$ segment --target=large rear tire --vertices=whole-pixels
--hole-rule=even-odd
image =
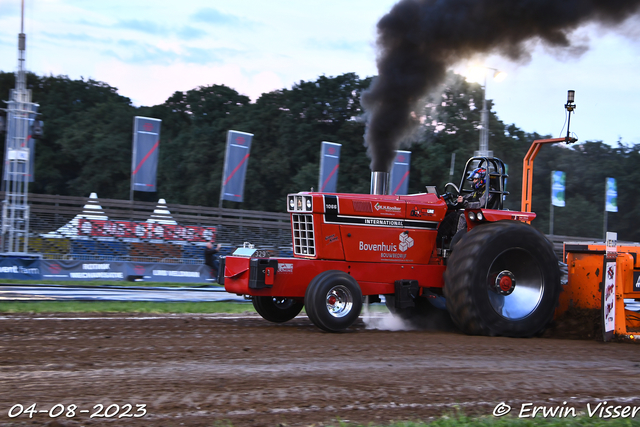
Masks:
[[[516,221],[501,221],[476,227],[465,235],[456,246],[448,262],[444,277],[445,283],[444,292],[447,308],[456,326],[466,334],[495,336],[528,337],[541,333],[552,320],[561,289],[558,262],[551,243],[539,232],[529,225]]]
[[[253,305],[256,311],[266,320],[276,323],[281,323],[289,321],[298,315],[302,309],[304,305],[303,303],[291,298],[264,296],[254,296],[252,299]]]
[[[357,319],[362,309],[363,301],[361,290],[355,279],[346,273],[338,270],[329,270],[318,275],[310,282],[305,294],[305,305],[307,315],[316,326],[327,332],[340,332],[351,326]]]

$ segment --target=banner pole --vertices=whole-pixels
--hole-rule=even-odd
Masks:
[[[132,149],[132,156],[130,172],[130,203],[133,205],[133,201],[134,193],[133,195],[134,189],[134,175],[136,156],[137,146],[136,142],[137,132],[137,115],[133,119],[133,126]],[[133,207],[132,205],[132,211]]]
[[[225,187],[225,179],[227,172],[227,165],[229,153],[229,147],[231,135],[231,131],[227,131],[227,138],[225,150],[225,156],[223,166],[223,170],[221,178],[221,183],[219,203],[219,213],[221,217],[221,211],[223,204],[223,199]]]
[[[551,187],[550,208],[550,216],[549,233],[552,237],[553,233],[554,218],[553,197],[553,193],[554,175],[554,171],[551,171]]]
[[[606,241],[607,226],[608,220],[607,202],[608,194],[607,196],[608,188],[608,178],[605,178],[605,182],[604,203],[604,211],[603,232],[603,239]]]

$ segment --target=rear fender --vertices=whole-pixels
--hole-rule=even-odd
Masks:
[[[501,221],[502,220],[512,220],[530,223],[532,220],[536,218],[536,214],[531,212],[512,211],[506,210],[484,209],[469,209],[464,211],[469,231],[475,227],[484,223]],[[482,219],[478,220],[479,213],[482,213]],[[476,219],[471,219],[472,216]]]

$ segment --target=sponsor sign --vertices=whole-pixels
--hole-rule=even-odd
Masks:
[[[323,141],[321,145],[321,158],[319,180],[318,187],[320,192],[327,192],[332,193],[336,192],[341,144]]]
[[[156,173],[157,171],[161,121],[160,119],[136,116],[134,120],[133,150],[132,161],[132,188],[136,191],[153,192],[157,191],[156,186]]]
[[[42,279],[63,280],[122,280],[126,279],[125,272],[125,262],[105,262],[87,261],[65,260],[41,260],[40,264],[42,272]]]
[[[142,276],[143,280],[162,282],[169,282],[190,283],[204,282],[211,277],[211,268],[203,264],[198,264],[194,265],[188,264],[172,264],[150,263],[127,263],[127,275],[132,276]]]
[[[410,248],[414,246],[414,239],[410,237],[408,232],[406,231],[399,234],[399,242],[384,242],[384,241],[373,243],[365,242],[361,240],[358,247],[359,251],[372,252],[380,252],[381,259],[386,260],[402,260],[406,261],[407,255],[405,252]]]
[[[617,256],[617,232],[606,232],[606,258],[610,260],[612,259],[615,260]]]
[[[406,195],[408,192],[408,188],[410,167],[411,151],[406,151],[398,150],[394,161],[392,167],[390,175],[390,187],[391,195]]]
[[[171,224],[164,224],[140,222],[98,220],[93,220],[80,218],[78,225],[78,235],[101,237],[112,237],[128,239],[159,239],[169,241],[200,242],[209,242],[215,237],[216,231],[216,227],[193,226],[186,226]]]
[[[431,216],[435,216],[435,211],[434,209],[424,208],[419,208],[418,206],[414,206],[411,210],[410,212],[410,216],[414,217]]]
[[[245,178],[253,134],[231,130],[228,133],[224,167],[221,190],[221,200],[227,200],[239,202],[243,202],[243,197]]]
[[[41,280],[42,278],[39,264],[40,260],[36,259],[10,258],[0,258],[0,279],[7,279],[30,280]]]
[[[210,268],[203,264],[180,264],[144,263],[107,261],[102,262],[67,260],[39,260],[39,266],[42,273],[41,279],[62,280],[125,280],[132,277],[141,278],[148,281],[167,282],[205,282],[210,276]]]
[[[402,208],[398,206],[395,206],[382,203],[378,202],[374,206],[375,211],[382,213],[384,213],[397,214],[402,212]]]
[[[615,325],[615,294],[616,266],[616,261],[609,262],[605,262],[605,280],[602,298],[603,302],[603,321],[605,337],[614,331]]]
[[[293,263],[280,263],[279,261],[278,266],[278,273],[288,274],[292,274],[294,268]]]

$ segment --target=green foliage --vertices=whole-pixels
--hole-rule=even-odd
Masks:
[[[221,85],[204,86],[184,92],[176,92],[161,105],[135,108],[110,85],[92,80],[72,80],[65,76],[27,76],[28,87],[33,91],[33,100],[40,104],[41,119],[45,122],[45,137],[37,143],[35,182],[29,189],[37,193],[83,196],[96,191],[100,197],[127,199],[129,193],[132,125],[134,115],[162,119],[158,174],[158,193],[136,193],[136,198],[152,201],[165,197],[170,203],[218,206],[227,133],[230,129],[254,133],[248,168],[244,203],[225,202],[224,207],[280,212],[284,210],[286,193],[318,189],[320,143],[325,140],[342,144],[338,192],[368,193],[370,178],[369,163],[363,143],[364,123],[359,95],[372,81],[350,73],[334,77],[321,76],[315,81],[301,81],[290,89],[283,89],[264,94],[254,103],[231,88]],[[532,224],[545,233],[550,229],[550,171],[559,170],[567,172],[566,208],[554,208],[554,234],[602,238],[605,177],[614,177],[618,184],[618,213],[608,213],[609,231],[617,231],[620,240],[640,240],[640,230],[636,226],[640,216],[640,200],[634,196],[634,186],[640,177],[640,145],[612,147],[601,142],[588,142],[573,146],[544,146],[534,163],[533,210],[539,215]],[[425,185],[436,185],[441,192],[448,181],[459,185],[466,161],[478,147],[482,88],[450,72],[441,92],[425,100],[421,131],[404,147],[412,151],[409,192],[423,192]],[[507,188],[512,193],[505,202],[506,209],[519,210],[523,158],[533,140],[542,136],[525,132],[513,124],[507,125],[490,111],[489,138],[490,149],[508,165],[509,178]],[[14,73],[0,73],[0,94],[7,94],[14,85]],[[454,173],[450,175],[451,155],[456,155]]]

